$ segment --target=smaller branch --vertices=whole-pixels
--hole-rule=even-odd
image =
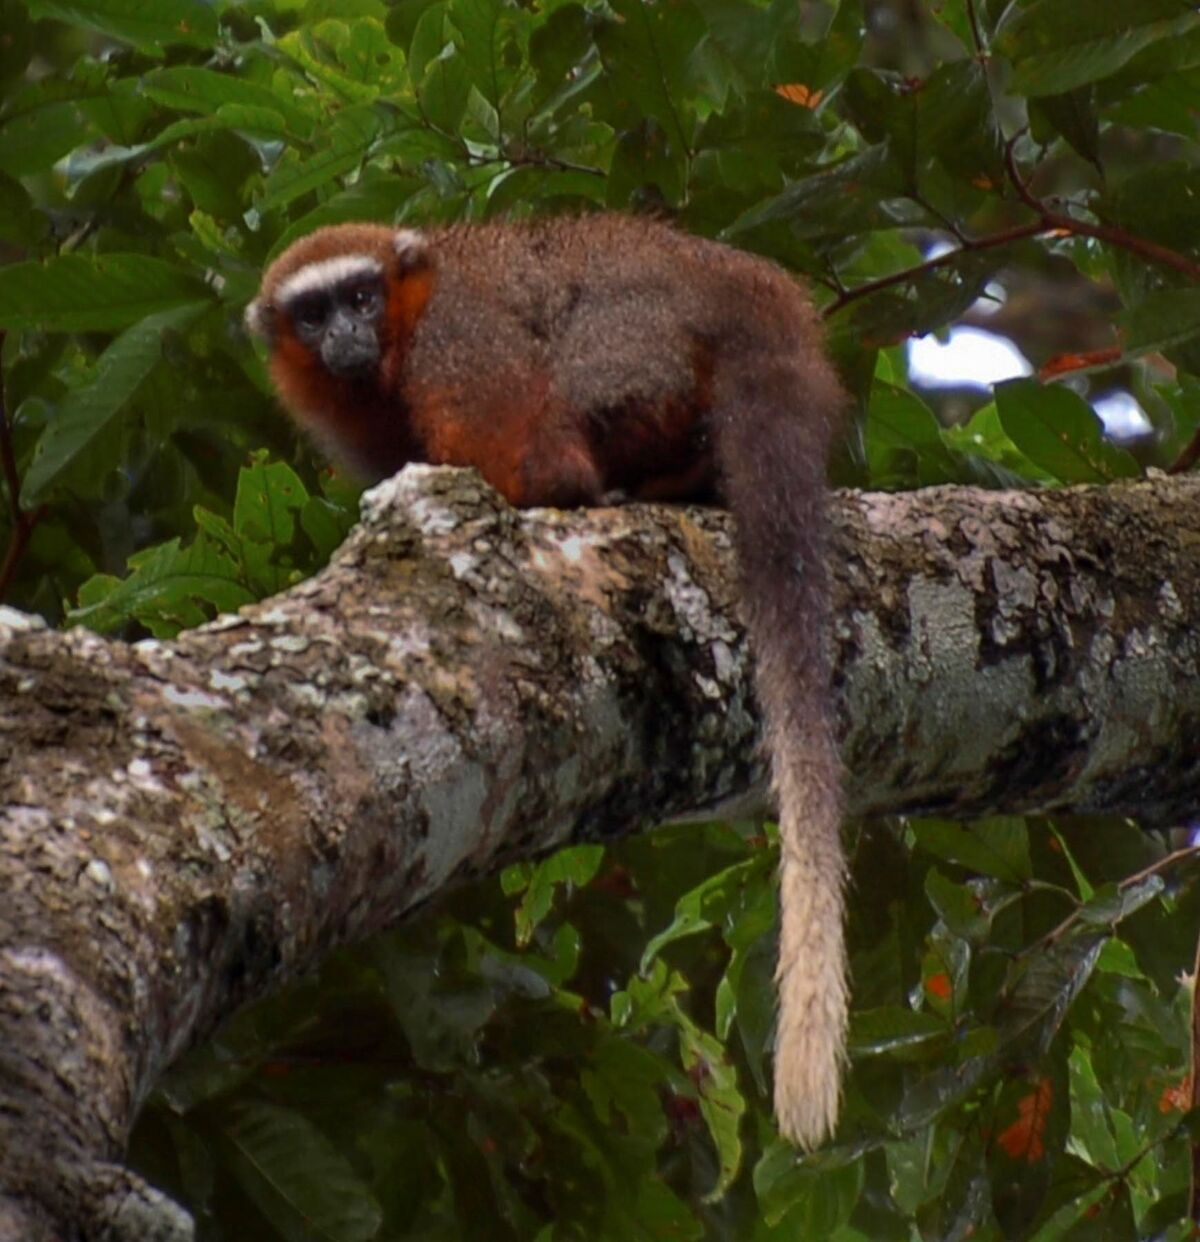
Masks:
[[[1001,247],[1017,241],[1036,236],[1048,230],[1039,222],[1017,226],[978,238],[964,238],[960,246],[915,266],[891,273],[846,290],[823,310],[823,315],[830,317],[852,303],[886,288],[907,283],[935,270],[954,265],[963,254]]]
[[[1020,130],[1010,138],[1005,149],[1005,164],[1009,178],[1021,201],[1038,215],[1047,232],[1059,230],[1065,233],[1093,238],[1179,272],[1195,282],[1200,283],[1200,264],[1177,251],[1131,233],[1118,227],[1104,224],[1093,224],[1053,210],[1033,193],[1020,172],[1015,156],[1014,146],[1025,131]]]
[[[982,59],[988,56],[977,11],[976,0],[967,0],[966,7],[976,51],[977,56]]]
[[[1044,215],[1046,209],[1045,204],[1032,193],[1020,172],[1015,155],[1015,146],[1027,130],[1023,128],[1016,131],[1005,144],[1004,161],[1009,180],[1023,203],[1040,216]]]
[[[1045,217],[1049,227],[1096,239],[1138,255],[1150,261],[1173,269],[1195,282],[1200,283],[1200,264],[1169,248],[1116,227],[1100,224],[1093,224],[1049,211]]]
[[[885,275],[843,292],[823,309],[824,317],[830,317],[854,302],[886,288],[908,283],[934,270],[954,265],[965,254],[1004,246],[1016,241],[1047,234],[1058,234],[1089,237],[1138,255],[1146,260],[1172,269],[1200,284],[1200,263],[1174,250],[1111,225],[1090,223],[1051,209],[1030,190],[1016,163],[1014,147],[1021,135],[1021,131],[1009,140],[1005,149],[1005,163],[1009,178],[1019,198],[1038,217],[1033,221],[978,238],[965,237],[951,226],[946,226],[961,242],[957,248],[915,266]],[[1200,444],[1196,444],[1196,454],[1200,457]]]
[[[40,508],[31,512],[22,509],[20,503],[20,478],[17,466],[11,426],[6,407],[3,372],[0,368],[0,469],[8,495],[12,531],[0,568],[0,601],[4,600],[21,560],[44,510]],[[0,329],[0,351],[3,347],[7,332]]]
[[[1169,870],[1178,863],[1200,858],[1200,845],[1193,845],[1174,851],[1141,870],[1123,878],[1117,886],[1119,891],[1125,891],[1153,876]],[[1021,956],[1030,956],[1050,946],[1067,933],[1083,914],[1085,903],[1079,902],[1078,906],[1057,925],[1040,938],[1035,944],[1023,950]]]
[[[13,532],[6,549],[3,562],[0,566],[0,603],[5,599],[20,563],[35,530],[45,511],[43,506],[31,512],[22,512],[21,518],[13,528]]]
[[[1187,445],[1177,458],[1167,469],[1167,473],[1173,475],[1187,473],[1200,459],[1200,429],[1199,427]]]
[[[19,504],[20,480],[16,466],[14,445],[6,408],[3,371],[0,367],[0,465],[9,496],[10,511],[14,527],[18,526],[23,515]],[[6,330],[0,330],[0,352],[2,352],[6,337]]]

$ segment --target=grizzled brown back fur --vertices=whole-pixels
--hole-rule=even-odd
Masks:
[[[782,855],[776,1106],[782,1129],[807,1147],[818,1143],[836,1123],[847,1008],[844,954],[839,765],[831,728],[826,651],[825,463],[844,398],[823,350],[818,318],[798,283],[770,262],[645,219],[605,215],[412,231],[365,225],[334,226],[299,240],[268,269],[251,317],[271,336],[274,378],[289,409],[367,479],[386,476],[411,460],[474,466],[515,505],[592,505],[617,497],[683,499],[720,495],[733,511],[774,784],[780,803]],[[309,266],[347,255],[373,255],[385,269],[388,290],[379,373],[351,380],[329,375],[298,347],[275,295]]]

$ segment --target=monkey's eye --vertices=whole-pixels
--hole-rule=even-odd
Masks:
[[[352,290],[349,296],[349,301],[353,310],[360,313],[367,313],[372,312],[378,307],[378,294],[374,289],[364,286]]]
[[[300,327],[310,330],[316,330],[323,326],[327,317],[327,306],[320,302],[307,302],[298,307],[295,312],[295,320]]]

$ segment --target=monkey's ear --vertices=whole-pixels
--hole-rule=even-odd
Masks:
[[[432,262],[432,253],[426,236],[419,230],[405,228],[396,230],[393,236],[393,251],[400,271],[405,272],[430,266]]]
[[[269,303],[264,304],[262,299],[255,299],[246,308],[244,315],[244,322],[249,332],[253,335],[269,341],[274,331],[276,316],[275,308]]]

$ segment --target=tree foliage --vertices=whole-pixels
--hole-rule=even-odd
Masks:
[[[1109,483],[1179,459],[1200,425],[1200,169],[1197,153],[1200,17],[1186,0],[943,0],[925,5],[842,0],[0,0],[1,598],[59,621],[158,637],[283,588],[320,565],[354,520],[354,491],[291,437],[239,318],[264,263],[303,231],[338,220],[423,222],[610,208],[653,211],[776,259],[806,278],[827,312],[831,344],[859,404],[838,478],[867,485]],[[859,827],[852,833],[853,1061],[839,1141],[805,1160],[776,1138],[768,1110],[774,908],[771,835],[756,824],[678,828],[611,848],[581,846],[455,898],[434,918],[330,962],[319,980],[245,1014],[171,1073],[134,1134],[133,1157],[195,1210],[206,1238],[651,1238],[1185,1238],[1196,1122],[1187,1075],[1200,874],[1194,854],[1125,823],[1001,818],[971,828],[929,819]],[[957,404],[909,384],[904,341],[978,314],[984,298],[1042,371]],[[1114,387],[1132,391],[1148,418],[1148,435],[1129,447],[1107,439],[1091,402]],[[1074,289],[1063,327],[1046,308],[1047,289]]]

